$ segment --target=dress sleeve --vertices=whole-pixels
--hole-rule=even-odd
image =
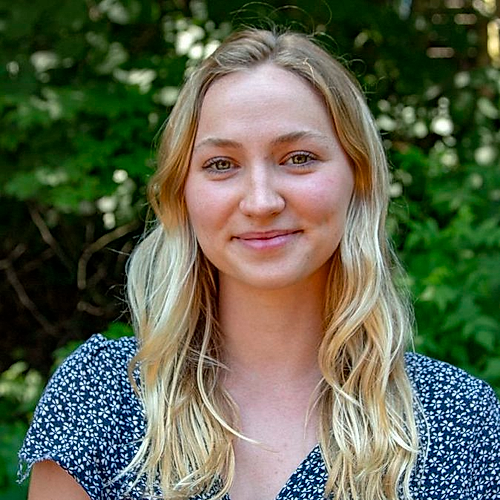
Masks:
[[[475,449],[474,454],[473,473],[475,477],[474,484],[475,491],[473,497],[474,499],[485,500],[500,499],[500,403],[492,389],[484,383],[485,389],[483,394],[483,398],[479,407],[478,423],[476,429],[476,438],[473,444]]]
[[[440,500],[444,499],[465,500],[500,500],[500,404],[493,390],[488,384],[453,366],[421,355],[412,353],[407,355],[407,369],[415,391],[417,423],[421,440],[421,451],[412,480],[413,489],[416,493],[415,500]]]
[[[92,500],[102,498],[103,488],[122,469],[123,414],[129,413],[130,402],[134,397],[132,388],[128,380],[127,366],[134,353],[130,346],[133,339],[110,341],[99,335],[95,335],[68,357],[51,378],[36,408],[33,420],[19,454],[20,464],[20,481],[27,477],[34,463],[45,460],[53,460],[77,480]]]

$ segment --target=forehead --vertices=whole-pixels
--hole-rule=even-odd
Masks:
[[[229,94],[240,93],[243,88],[254,91],[257,94],[262,91],[262,98],[267,97],[270,90],[276,88],[284,94],[290,90],[297,93],[315,95],[323,102],[323,98],[315,87],[301,75],[291,69],[286,69],[271,62],[265,62],[251,67],[238,70],[218,78],[210,85],[203,99],[203,102],[214,94],[224,93]]]
[[[305,128],[318,128],[331,131],[333,123],[323,97],[319,93],[305,78],[271,63],[265,63],[252,68],[225,75],[214,82],[208,89],[202,102],[198,126],[197,138],[213,132],[236,133],[241,129],[252,130],[256,128],[269,126],[286,128],[291,124],[301,122]]]

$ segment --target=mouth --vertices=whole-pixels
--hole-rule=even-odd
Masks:
[[[245,241],[262,240],[271,240],[277,238],[285,237],[297,234],[301,232],[300,230],[269,230],[271,231],[255,232],[250,232],[239,234],[233,238]]]
[[[288,245],[293,244],[298,236],[303,231],[299,230],[272,230],[268,231],[249,232],[240,234],[232,239],[239,243],[244,247],[252,251],[265,252],[269,252],[278,251],[288,247]]]

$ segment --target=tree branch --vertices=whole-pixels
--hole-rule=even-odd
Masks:
[[[78,262],[77,281],[78,289],[83,290],[87,287],[87,264],[93,254],[101,250],[112,242],[124,236],[139,227],[139,223],[136,221],[121,226],[110,232],[105,234],[90,245],[84,250]]]
[[[9,282],[15,291],[21,304],[27,309],[28,309],[35,319],[50,336],[57,336],[58,333],[56,328],[46,319],[28,295],[24,287],[18,277],[13,265],[13,261],[17,259],[26,249],[25,245],[19,244],[13,251],[8,258],[0,261],[0,269],[4,270]]]
[[[43,240],[52,248],[54,252],[59,258],[64,265],[68,270],[72,271],[73,266],[71,262],[68,258],[64,253],[61,247],[50,231],[47,225],[43,219],[38,211],[32,206],[28,205],[29,212],[31,217],[33,221],[37,227]]]

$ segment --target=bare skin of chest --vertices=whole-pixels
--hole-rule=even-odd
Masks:
[[[231,500],[274,500],[292,474],[317,443],[317,419],[315,414],[310,415],[306,423],[306,419],[309,397],[276,398],[268,397],[257,402],[246,400],[240,404],[243,435],[260,442],[256,444],[240,439],[235,444],[235,478],[230,493]]]

